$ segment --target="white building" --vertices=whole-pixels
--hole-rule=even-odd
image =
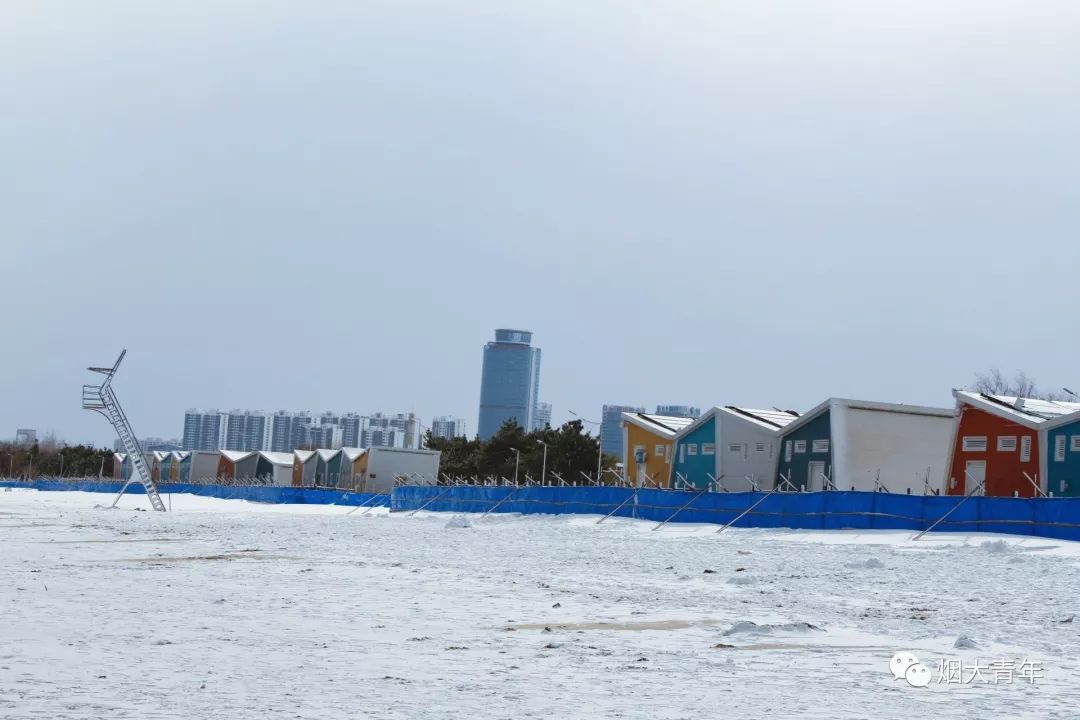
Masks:
[[[404,478],[409,485],[432,485],[437,483],[440,458],[440,452],[431,450],[375,447],[367,448],[366,459],[366,467],[354,469],[353,478],[356,489],[361,492],[383,493],[392,490],[398,478]]]
[[[785,487],[818,491],[827,489],[873,491],[880,489],[895,493],[922,492],[928,477],[935,489],[944,475],[952,438],[955,413],[953,409],[832,398],[820,404],[786,426],[781,434],[780,456],[777,465],[777,482]]]
[[[433,419],[431,423],[431,431],[432,437],[449,439],[457,437],[467,437],[466,421],[462,418],[447,416],[440,416]]]

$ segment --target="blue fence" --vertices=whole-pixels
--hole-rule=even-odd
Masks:
[[[159,485],[159,493],[183,493],[225,499],[240,499],[271,504],[311,504],[357,506],[362,505],[389,506],[389,497],[385,495],[379,496],[369,493],[358,493],[324,489],[264,486],[237,486],[170,483]],[[117,494],[125,483],[117,481],[96,481],[76,482],[54,479],[40,479],[29,483],[21,482],[0,482],[0,487],[20,487],[46,491],[78,491]],[[145,494],[142,484],[131,483],[124,494]]]
[[[935,527],[936,532],[995,532],[1080,541],[1080,498],[1018,498],[929,496],[847,491],[808,493],[778,493],[765,497],[765,493],[707,493],[695,496],[693,492],[597,487],[529,487],[525,488],[460,486],[456,487],[403,487],[393,490],[391,511],[413,510],[425,505],[431,511],[482,512],[495,508],[495,513],[594,514],[657,521],[727,524],[758,502],[762,503],[735,523],[736,527],[815,529],[879,529],[924,530],[951,510],[949,517]]]
[[[164,484],[159,491],[266,503],[389,506],[393,512],[425,508],[432,511],[481,513],[487,511],[532,514],[596,514],[656,521],[727,524],[761,500],[760,504],[734,524],[738,527],[815,529],[879,529],[924,530],[952,509],[952,513],[934,529],[943,532],[995,532],[1080,541],[1080,498],[1021,498],[928,496],[846,491],[807,493],[704,493],[606,487],[450,487],[414,486],[394,488],[391,497],[322,489],[285,487]],[[0,482],[0,487],[26,487],[46,491],[80,491],[116,494],[122,488],[122,482],[78,482],[42,479],[30,483]],[[127,493],[142,494],[143,488],[137,483],[128,486]]]

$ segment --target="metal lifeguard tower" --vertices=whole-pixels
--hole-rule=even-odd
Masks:
[[[89,367],[88,370],[105,375],[106,379],[99,385],[82,385],[82,408],[100,413],[110,421],[117,433],[131,462],[133,472],[132,481],[136,480],[143,485],[153,508],[158,511],[166,510],[145,460],[141,447],[119,402],[111,385],[112,380],[126,354],[125,348],[112,367]]]

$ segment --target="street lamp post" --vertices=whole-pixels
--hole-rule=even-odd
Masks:
[[[537,440],[544,447],[542,464],[541,483],[542,486],[546,484],[546,459],[548,448],[548,444],[542,440]]]
[[[63,454],[62,452],[59,453],[60,463],[60,477],[63,478],[63,465],[64,461]]]
[[[602,430],[602,424],[598,422],[587,419],[570,409],[570,414],[585,422],[598,426],[597,438],[598,446],[597,485],[601,484],[602,464],[602,457],[603,453],[601,441],[602,437],[601,428]]]
[[[520,451],[515,448],[510,448],[515,454],[515,461],[514,482],[515,488],[518,484],[518,479],[520,460]]]

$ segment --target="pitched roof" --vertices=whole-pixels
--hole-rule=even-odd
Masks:
[[[741,419],[771,430],[780,430],[800,417],[797,412],[791,411],[783,411],[774,409],[764,410],[731,406],[724,406],[721,410]]]
[[[661,436],[672,438],[680,431],[695,421],[691,418],[658,415],[639,412],[622,412],[622,419],[644,429]]]
[[[260,451],[259,455],[275,465],[289,466],[293,466],[293,454],[289,453],[268,451]]]
[[[353,448],[345,447],[340,450],[348,459],[351,462],[355,462],[360,457],[367,453],[367,450],[362,448]]]
[[[299,460],[301,464],[308,462],[311,458],[315,456],[315,452],[311,450],[302,450],[298,449],[293,451],[294,457]]]
[[[997,395],[954,389],[953,393],[958,403],[967,404],[999,416],[1014,420],[1030,428],[1061,425],[1076,419],[1080,419],[1080,403],[1065,402]]]
[[[256,453],[249,451],[239,451],[221,450],[220,454],[230,461],[234,463],[245,459],[254,455]]]
[[[833,407],[841,407],[882,412],[896,413],[944,418],[954,417],[955,413],[953,409],[871,401],[866,401],[844,398],[833,397],[826,400],[804,413],[784,427],[782,433],[786,434],[804,425]]]

